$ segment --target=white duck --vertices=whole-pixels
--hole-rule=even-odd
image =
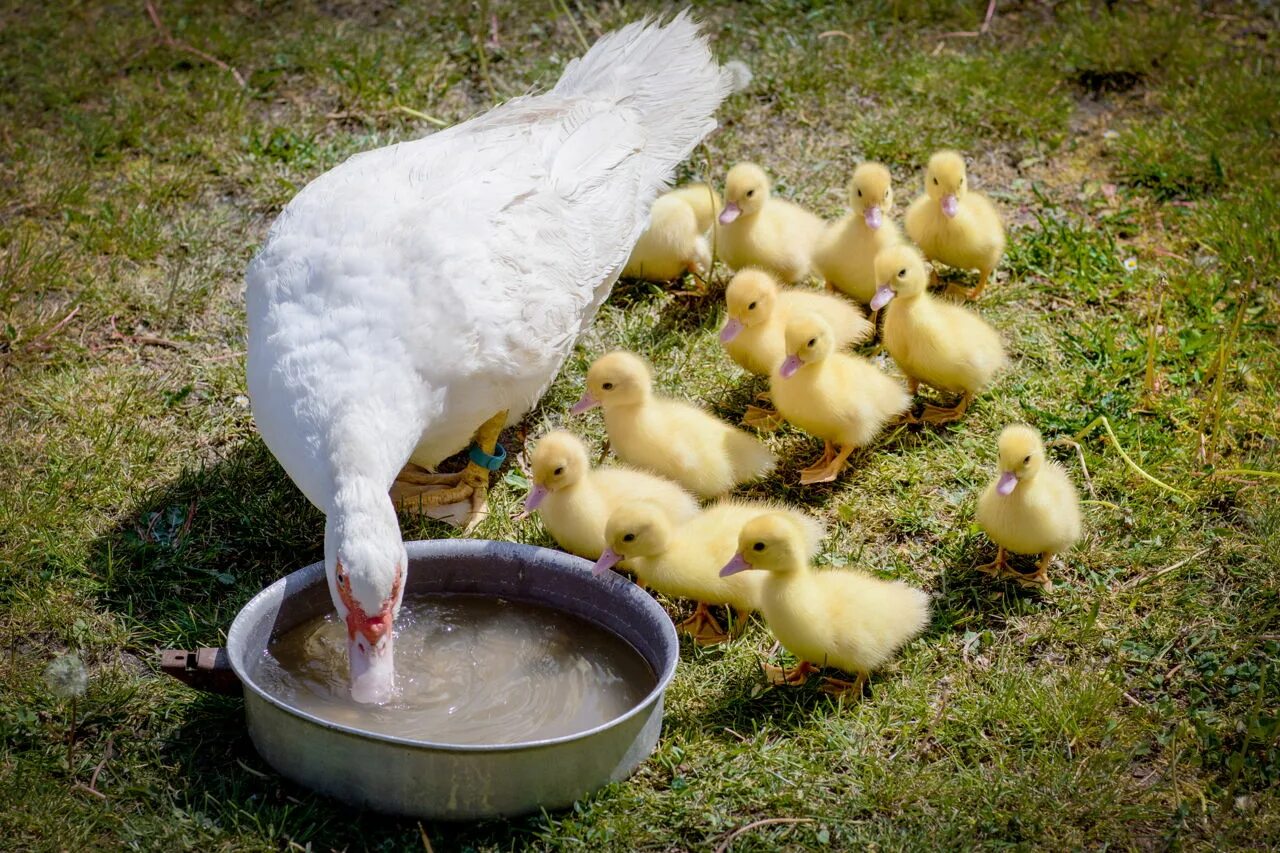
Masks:
[[[248,385],[256,421],[265,441],[306,496],[326,514],[325,561],[334,606],[348,625],[352,697],[361,702],[386,702],[393,688],[392,627],[401,599],[406,558],[390,487],[428,513],[462,502],[471,521],[482,516],[489,477],[506,455],[496,443],[499,432],[534,406],[607,296],[674,167],[716,126],[712,114],[729,90],[734,76],[718,67],[694,21],[682,13],[666,24],[635,23],[602,38],[585,56],[570,63],[554,88],[546,94],[515,99],[473,120],[424,138],[359,154],[311,182],[285,207],[247,271]],[[474,435],[471,462],[459,475],[434,475],[424,472],[465,447]]]

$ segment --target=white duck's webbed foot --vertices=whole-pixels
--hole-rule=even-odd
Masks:
[[[432,518],[445,521],[469,531],[487,516],[487,497],[491,473],[500,467],[507,454],[497,443],[497,438],[507,418],[507,412],[503,410],[478,429],[468,465],[460,472],[448,474],[433,474],[412,463],[408,463],[397,477],[390,491],[391,498],[398,508],[415,511]]]

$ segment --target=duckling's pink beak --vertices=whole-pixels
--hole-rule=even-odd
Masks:
[[[869,305],[871,311],[878,311],[886,305],[895,297],[895,293],[888,284],[883,284],[878,287]]]
[[[745,326],[741,320],[734,318],[729,318],[726,322],[721,331],[719,337],[720,343],[727,343],[733,340],[744,330]]]
[[[719,216],[719,220],[720,224],[725,225],[732,223],[741,213],[740,207],[735,203],[730,202],[726,203]]]
[[[866,225],[873,230],[879,229],[882,225],[883,218],[881,210],[878,205],[874,205],[867,208],[864,212],[864,216]]]
[[[547,487],[543,485],[535,484],[528,494],[524,503],[524,510],[529,511],[536,510],[548,495],[549,491]]]
[[[752,567],[745,559],[741,553],[737,553],[719,572],[719,576],[723,578],[745,571],[752,569]]]
[[[958,200],[955,194],[949,194],[942,199],[941,204],[942,211],[947,217],[952,218],[956,216],[958,212]]]
[[[1005,472],[1001,474],[996,486],[996,491],[1003,496],[1007,496],[1014,491],[1018,483],[1018,479],[1015,473],[1009,472]]]
[[[803,363],[797,354],[791,354],[784,360],[779,368],[779,375],[784,379],[789,379],[798,371]]]
[[[624,558],[611,548],[606,548],[594,565],[592,571],[594,576],[598,577],[607,573]]]
[[[586,412],[600,405],[600,402],[589,393],[585,393],[571,408],[571,414],[578,415]]]

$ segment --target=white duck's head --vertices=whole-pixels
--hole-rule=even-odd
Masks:
[[[394,687],[393,625],[402,601],[407,564],[407,557],[394,508],[385,491],[380,494],[360,495],[365,489],[339,489],[333,509],[327,514],[325,540],[325,563],[329,588],[335,608],[347,625],[351,694],[356,702],[381,704],[390,700]]]

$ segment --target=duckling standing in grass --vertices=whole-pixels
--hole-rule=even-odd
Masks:
[[[602,574],[623,559],[642,584],[671,597],[692,599],[698,603],[695,613],[677,627],[692,634],[699,644],[712,644],[728,638],[710,610],[709,605],[727,605],[735,611],[734,636],[745,630],[749,613],[757,608],[762,576],[721,577],[720,570],[735,552],[742,527],[757,516],[781,513],[793,526],[807,556],[815,554],[823,534],[822,525],[805,514],[770,503],[730,501],[718,502],[684,524],[674,525],[655,503],[642,501],[625,504],[613,512],[606,527],[607,548],[595,565],[595,573]]]
[[[850,213],[826,228],[816,247],[813,258],[814,269],[826,282],[828,288],[839,290],[865,304],[872,302],[877,284],[874,271],[874,260],[879,250],[902,241],[898,228],[888,217],[893,201],[891,176],[887,168],[878,163],[869,162],[859,165],[853,173],[849,190]]]
[[[889,421],[906,413],[911,405],[911,398],[901,384],[864,359],[835,351],[835,339],[830,324],[816,314],[799,314],[789,318],[785,331],[786,357],[771,378],[770,393],[780,415],[799,429],[825,440],[823,458],[801,472],[801,485],[833,481],[844,468],[852,451],[871,443]]]
[[[785,327],[788,318],[799,313],[811,313],[823,316],[832,327],[835,349],[841,350],[870,338],[873,328],[858,307],[836,296],[798,289],[781,290],[776,280],[764,270],[746,269],[736,273],[725,291],[727,319],[720,333],[720,341],[726,351],[737,364],[752,374],[769,377],[785,358]]]
[[[692,496],[673,482],[645,472],[618,467],[591,468],[586,447],[581,439],[566,431],[556,430],[542,437],[532,449],[530,460],[533,485],[525,502],[526,511],[537,511],[544,526],[561,547],[573,554],[594,560],[605,550],[605,527],[611,512],[622,503],[639,500],[652,500],[673,524],[686,521],[698,513],[698,504]]]
[[[712,255],[708,234],[719,206],[719,197],[707,184],[693,184],[670,191],[657,198],[651,208],[648,225],[633,248],[623,272],[624,277],[655,281],[671,281],[689,272],[703,277],[711,271]]]
[[[929,594],[898,581],[885,581],[851,569],[814,570],[810,564],[813,552],[803,532],[790,517],[770,513],[751,520],[742,527],[735,556],[719,571],[722,577],[736,577],[742,572],[765,575],[758,593],[758,609],[780,644],[801,661],[793,670],[764,665],[765,675],[772,684],[800,685],[821,666],[833,666],[855,675],[853,681],[825,677],[823,690],[838,695],[860,695],[870,672],[888,662],[901,647],[921,633],[930,622]]]
[[[1012,577],[1022,586],[1052,589],[1046,572],[1055,555],[1069,549],[1081,536],[1082,524],[1078,493],[1066,472],[1055,462],[1046,459],[1040,434],[1030,426],[1014,424],[1005,428],[998,441],[999,476],[984,490],[977,503],[976,521],[998,547],[997,560],[978,569],[999,578]],[[1006,551],[1039,555],[1035,573],[1028,575],[1014,570],[1007,561]]]
[[[992,204],[984,195],[968,190],[964,160],[957,152],[944,150],[934,154],[928,163],[925,181],[925,192],[910,205],[905,218],[906,232],[929,259],[960,269],[977,269],[981,275],[978,284],[967,293],[969,299],[977,299],[985,288],[1003,253],[1005,242],[1005,233],[1000,217]]]
[[[730,170],[726,178],[725,204],[719,216],[716,237],[719,256],[732,270],[753,266],[767,270],[785,284],[793,284],[809,275],[812,252],[825,226],[822,219],[792,202],[772,197],[770,181],[763,169],[752,163],[739,163]]]
[[[996,373],[1008,363],[999,335],[975,313],[963,307],[933,298],[927,291],[927,274],[923,259],[915,249],[904,243],[884,250],[875,259],[876,276],[880,284],[870,306],[875,310],[888,306],[883,327],[883,344],[908,379],[911,393],[915,394],[921,381],[938,390],[962,394],[954,407],[927,406],[921,420],[928,423],[941,424],[960,419],[976,394],[988,386]]]
[[[693,405],[653,394],[651,373],[647,364],[633,353],[618,351],[603,356],[592,365],[587,374],[587,392],[571,411],[578,415],[598,405],[603,408],[605,425],[611,447],[624,462],[669,478],[704,499],[722,496],[738,485],[765,476],[777,462],[772,452],[750,434],[727,424]]]

